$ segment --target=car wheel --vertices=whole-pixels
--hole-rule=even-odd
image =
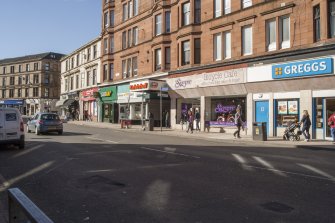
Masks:
[[[21,139],[19,145],[18,144],[19,149],[24,149],[25,147],[25,140],[23,139]]]
[[[58,130],[58,135],[62,135],[63,134],[63,130],[59,131]]]
[[[35,128],[35,133],[36,135],[40,135],[40,132],[36,126]]]
[[[30,133],[31,131],[29,128],[28,124],[27,126],[27,132]]]

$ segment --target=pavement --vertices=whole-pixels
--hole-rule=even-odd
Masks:
[[[194,138],[212,141],[224,141],[241,145],[242,144],[248,144],[266,147],[281,147],[298,148],[307,147],[311,149],[318,150],[324,150],[335,151],[335,146],[332,142],[324,140],[312,140],[309,142],[305,142],[303,138],[299,141],[286,141],[279,137],[268,137],[267,141],[263,141],[253,140],[252,136],[246,135],[244,131],[241,131],[241,139],[235,139],[231,133],[205,132],[200,132],[194,131],[193,134],[188,133],[184,130],[165,128],[155,127],[153,131],[147,131],[143,130],[141,125],[133,125],[129,128],[121,128],[120,124],[107,123],[101,122],[79,121],[70,121],[65,124],[71,124],[83,126],[87,126],[106,129],[110,129],[127,132],[140,131],[147,134],[162,134],[170,136]]]

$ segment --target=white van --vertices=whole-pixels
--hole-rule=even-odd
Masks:
[[[13,144],[17,145],[20,149],[24,149],[25,145],[24,126],[22,118],[20,113],[18,109],[14,108],[0,108],[0,145],[7,144]]]

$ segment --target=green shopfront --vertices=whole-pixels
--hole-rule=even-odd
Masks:
[[[101,110],[101,118],[101,122],[116,123],[118,123],[118,104],[116,103],[117,99],[117,87],[115,86],[110,86],[102,88],[99,89],[99,93],[100,103],[99,103]]]

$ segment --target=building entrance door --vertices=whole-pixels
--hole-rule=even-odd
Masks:
[[[258,122],[266,122],[267,124],[267,133],[269,136],[269,101],[256,101],[255,104],[255,121]]]

